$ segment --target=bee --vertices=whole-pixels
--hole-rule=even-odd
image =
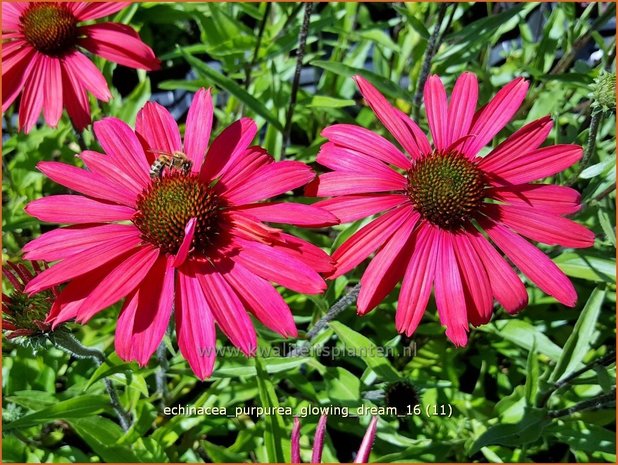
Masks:
[[[164,169],[167,168],[168,170],[175,169],[183,172],[183,174],[188,174],[192,166],[192,161],[188,159],[184,152],[176,151],[172,153],[151,151],[154,153],[158,153],[158,157],[151,166],[150,171],[150,178],[162,178]]]

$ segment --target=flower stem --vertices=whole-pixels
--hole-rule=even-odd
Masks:
[[[359,283],[349,290],[347,294],[345,295],[330,308],[327,312],[306,334],[306,343],[298,346],[288,354],[288,357],[303,355],[307,346],[307,342],[311,342],[317,335],[320,331],[326,327],[328,323],[338,316],[342,312],[355,302],[359,294],[361,285]]]
[[[254,67],[258,59],[259,52],[261,47],[262,40],[266,24],[270,15],[272,4],[271,2],[266,2],[265,10],[261,21],[256,43],[253,54],[252,59],[249,65],[246,69],[246,73],[244,85],[247,91],[251,81],[251,75]]]
[[[577,180],[580,175],[586,168],[589,164],[595,152],[597,136],[600,125],[603,115],[603,111],[600,109],[595,109],[592,114],[587,142],[582,160],[577,170],[568,182],[568,185],[573,185]]]
[[[160,400],[160,408],[162,411],[169,401],[169,392],[167,386],[167,382],[166,378],[169,365],[167,358],[167,349],[164,341],[163,340],[157,349],[156,355],[159,367],[156,372],[156,388],[161,397]]]
[[[616,390],[615,388],[608,394],[601,395],[589,400],[583,401],[571,407],[558,410],[551,410],[547,413],[550,418],[559,418],[572,415],[580,411],[597,410],[608,407],[612,407],[616,405]]]
[[[91,359],[99,366],[106,362],[105,355],[100,350],[84,346],[71,334],[65,331],[58,331],[51,334],[50,341],[57,347],[77,358],[82,359]],[[121,404],[117,393],[112,383],[108,378],[103,378],[105,387],[110,398],[110,402],[117,416],[124,431],[127,431],[131,425],[131,418],[128,412],[125,411]]]
[[[292,121],[294,113],[300,82],[301,73],[307,38],[309,30],[310,18],[313,10],[314,4],[310,2],[305,4],[305,11],[299,37],[299,44],[296,55],[297,59],[296,66],[291,89],[290,101],[286,117],[286,121],[284,129],[284,133],[283,144],[281,154],[281,159],[285,158],[286,150],[289,143],[292,125]]]
[[[413,119],[418,119],[419,110],[421,103],[425,83],[429,75],[431,68],[431,62],[440,44],[441,40],[440,32],[442,23],[444,19],[448,3],[441,3],[438,7],[438,18],[428,42],[421,70],[417,84],[416,91],[413,101]]]

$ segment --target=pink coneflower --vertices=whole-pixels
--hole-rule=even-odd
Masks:
[[[81,25],[84,21],[91,21],[114,13],[126,7],[130,3],[84,2],[2,2],[2,112],[6,111],[18,95],[22,93],[19,111],[19,126],[26,134],[33,127],[42,109],[46,123],[55,128],[65,107],[75,127],[80,131],[90,123],[90,110],[87,92],[91,93],[99,100],[108,101],[111,96],[106,82],[102,74],[81,50],[86,50],[109,60],[129,67],[149,70],[158,69],[159,63],[151,49],[143,43],[136,32],[129,26],[109,22]]]
[[[365,79],[356,77],[360,91],[378,118],[407,153],[406,155],[384,138],[364,128],[345,124],[332,125],[322,132],[327,139],[318,156],[318,162],[334,171],[319,176],[308,192],[332,198],[315,204],[334,213],[343,222],[355,221],[379,213],[384,213],[345,241],[333,255],[337,269],[330,278],[341,276],[357,266],[373,252],[378,250],[361,279],[358,311],[362,316],[376,307],[398,282],[402,281],[396,316],[397,330],[410,336],[420,323],[433,287],[440,321],[446,328],[446,334],[458,347],[466,344],[469,325],[486,324],[492,316],[493,297],[511,314],[527,305],[527,292],[514,270],[496,250],[494,244],[538,287],[565,305],[574,306],[577,298],[573,285],[551,260],[521,236],[548,244],[579,248],[592,246],[594,233],[563,216],[580,209],[580,195],[573,189],[555,185],[530,183],[563,171],[582,157],[582,148],[575,145],[557,145],[540,148],[552,128],[551,118],[545,117],[525,125],[483,158],[478,154],[513,117],[524,99],[529,84],[522,78],[515,79],[499,91],[486,106],[477,111],[478,83],[475,75],[466,72],[456,81],[450,101],[438,76],[430,77],[424,89],[425,106],[433,141],[433,146],[414,121],[393,106]]]
[[[376,436],[378,417],[374,416],[371,420],[362,441],[354,461],[354,463],[367,463]],[[319,420],[316,429],[312,450],[311,463],[321,463],[322,455],[324,444],[324,436],[326,431],[327,419],[327,415],[322,415]],[[300,450],[300,430],[301,426],[299,418],[295,416],[291,439],[291,463],[301,463]]]
[[[183,145],[178,126],[168,111],[156,103],[147,103],[137,116],[135,132],[121,120],[110,118],[94,123],[94,133],[107,155],[91,151],[80,153],[87,170],[56,162],[41,162],[38,168],[56,182],[84,195],[56,195],[32,201],[25,210],[42,221],[72,225],[49,232],[26,245],[26,257],[59,262],[30,282],[26,290],[33,293],[68,281],[53,307],[49,319],[54,325],[74,318],[81,323],[126,296],[117,326],[115,345],[120,357],[145,365],[161,341],[174,307],[179,348],[199,378],[210,376],[215,358],[215,322],[233,343],[249,356],[256,350],[256,332],[245,309],[251,311],[265,326],[287,337],[298,334],[290,310],[270,281],[305,294],[321,293],[326,287],[318,272],[332,272],[331,258],[319,248],[261,222],[265,221],[315,227],[336,224],[334,215],[313,206],[275,201],[257,203],[308,183],[315,175],[307,165],[292,161],[276,162],[264,149],[249,146],[258,131],[252,119],[244,118],[227,127],[208,148],[213,116],[211,93],[202,89],[196,94],[188,114]],[[162,171],[149,174],[152,166],[164,167]],[[185,158],[181,165],[173,161]]]
[[[8,339],[20,337],[43,335],[51,330],[51,324],[45,321],[58,291],[55,287],[30,296],[24,291],[25,287],[43,268],[36,262],[31,262],[32,270],[22,263],[5,262],[2,267],[3,273],[13,290],[8,294],[2,294],[2,327]]]

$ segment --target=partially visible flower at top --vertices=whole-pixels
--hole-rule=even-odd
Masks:
[[[593,100],[592,105],[594,108],[598,108],[603,111],[611,111],[616,109],[616,76],[615,72],[610,72],[602,71],[600,75],[595,80],[593,87]]]
[[[188,112],[183,144],[177,123],[164,107],[150,102],[138,113],[135,131],[117,118],[107,118],[94,123],[94,133],[106,154],[86,150],[80,156],[88,170],[57,162],[40,162],[39,169],[54,181],[84,195],[55,195],[29,202],[25,211],[42,221],[72,225],[45,233],[25,246],[26,258],[58,262],[28,283],[27,292],[37,292],[68,281],[52,308],[48,321],[55,325],[73,318],[83,324],[100,311],[126,297],[118,322],[114,343],[119,357],[145,365],[162,339],[174,308],[179,348],[199,378],[211,375],[215,358],[215,323],[244,354],[253,355],[257,344],[255,326],[245,310],[251,311],[265,326],[285,336],[298,335],[290,309],[270,281],[301,293],[318,294],[327,287],[319,272],[333,272],[331,258],[318,247],[262,222],[293,224],[306,227],[323,227],[339,222],[331,213],[313,206],[279,201],[261,202],[304,185],[316,176],[304,163],[292,161],[276,162],[262,147],[249,146],[258,131],[255,122],[245,117],[226,128],[209,146],[213,114],[211,92],[201,89],[195,96]]]
[[[354,463],[367,463],[376,436],[378,417],[373,416],[369,424],[355,458]],[[324,445],[324,437],[326,429],[327,419],[327,415],[322,415],[319,420],[316,429],[312,450],[311,463],[321,463],[322,454]],[[299,418],[295,416],[291,439],[291,463],[301,463],[300,450],[300,430],[301,426]]]
[[[434,146],[415,122],[393,106],[364,78],[355,77],[360,91],[378,118],[407,153],[406,155],[386,139],[364,128],[347,124],[336,124],[325,129],[322,134],[329,140],[321,148],[316,161],[334,171],[323,174],[307,188],[309,194],[332,198],[314,204],[332,212],[343,222],[355,221],[379,213],[383,214],[352,235],[332,254],[337,270],[329,278],[335,278],[348,272],[377,250],[361,279],[358,312],[363,315],[375,308],[398,282],[402,281],[396,316],[396,328],[410,337],[420,323],[433,288],[439,317],[448,337],[458,346],[466,345],[470,323],[476,326],[487,323],[492,315],[494,298],[511,314],[527,305],[527,292],[517,274],[496,249],[495,245],[539,288],[565,305],[575,306],[577,295],[572,283],[553,261],[521,236],[547,244],[576,248],[593,246],[594,233],[564,216],[580,210],[580,194],[571,188],[549,184],[531,183],[563,171],[582,158],[582,147],[575,145],[557,145],[540,147],[553,127],[550,117],[546,116],[523,126],[484,157],[478,154],[513,117],[523,101],[529,84],[522,78],[515,79],[500,90],[488,104],[477,111],[478,82],[474,74],[464,73],[457,79],[450,100],[439,77],[431,75],[424,89],[424,101]]]
[[[43,268],[36,262],[31,262],[32,270],[21,263],[5,262],[2,267],[3,274],[13,288],[9,295],[2,293],[2,327],[8,339],[13,339],[19,337],[42,335],[51,331],[51,324],[45,321],[58,291],[55,287],[30,296],[24,291],[25,287]]]
[[[27,133],[34,126],[42,109],[46,123],[53,127],[57,125],[64,106],[77,130],[83,130],[90,122],[90,109],[87,92],[91,93],[99,100],[108,101],[111,97],[106,80],[98,69],[82,51],[83,49],[116,63],[134,68],[149,70],[158,69],[160,65],[151,48],[142,42],[136,31],[127,25],[108,22],[84,25],[79,23],[98,19],[117,12],[131,4],[127,2],[2,2],[2,112],[6,111],[20,93],[19,128]]]

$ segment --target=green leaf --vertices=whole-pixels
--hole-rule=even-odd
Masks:
[[[369,368],[370,368],[385,381],[395,381],[399,379],[398,373],[392,366],[386,357],[380,354],[377,346],[367,338],[359,333],[336,321],[331,321],[329,325],[345,345],[349,349],[363,360]]]
[[[574,327],[573,331],[566,342],[561,355],[549,379],[549,383],[555,383],[575,370],[582,361],[589,349],[592,342],[592,336],[600,313],[601,307],[605,298],[605,290],[602,290],[597,287],[592,292]]]
[[[616,266],[614,261],[603,258],[597,257],[585,252],[570,252],[562,254],[553,260],[563,272],[569,276],[595,282],[616,283]]]
[[[283,419],[280,415],[266,415],[263,420],[266,426],[264,436],[264,441],[267,453],[268,461],[272,463],[284,463],[289,462],[290,456],[286,457],[289,447],[285,448],[286,453],[284,453],[284,441],[289,445],[289,441],[285,433],[285,427]],[[273,385],[261,359],[257,356],[255,359],[256,364],[258,389],[261,406],[265,408],[274,408],[279,407],[279,402]]]
[[[493,325],[488,325],[478,328],[479,330],[496,334],[516,345],[530,351],[536,343],[536,349],[540,353],[556,361],[560,358],[562,349],[554,343],[544,334],[531,324],[521,320],[496,320]]]
[[[20,428],[24,428],[48,422],[59,419],[82,418],[90,415],[94,415],[103,411],[110,406],[110,400],[105,396],[87,395],[63,401],[57,403],[52,406],[44,408],[34,413],[26,415],[15,421],[4,425],[4,431]]]
[[[326,96],[315,95],[307,106],[314,108],[338,108],[351,106],[355,105],[356,101],[349,99],[343,99]]]
[[[360,391],[361,383],[359,379],[346,369],[339,367],[329,367],[324,377],[326,387],[326,391],[330,400],[333,405],[340,405],[353,407],[358,405],[360,397]]]
[[[532,347],[528,354],[527,365],[526,369],[527,375],[525,385],[525,394],[526,404],[530,406],[534,405],[534,404],[539,386],[539,367],[536,346],[536,339],[534,339]]]
[[[106,462],[125,463],[144,462],[139,459],[130,446],[125,446],[116,444],[123,434],[122,429],[116,424],[110,420],[100,416],[85,418],[75,418],[67,421],[75,431],[92,449],[99,456]]]
[[[559,425],[553,425],[547,429],[546,434],[554,437],[561,442],[568,444],[571,449],[590,453],[601,452],[611,454],[616,454],[616,436],[614,432],[593,424],[586,424],[580,421]]]
[[[269,109],[260,101],[245,90],[233,80],[228,77],[209,67],[207,64],[186,52],[182,50],[183,55],[189,64],[193,66],[198,74],[210,80],[223,89],[227,90],[231,94],[237,98],[249,108],[279,130],[283,132],[283,126]]]

